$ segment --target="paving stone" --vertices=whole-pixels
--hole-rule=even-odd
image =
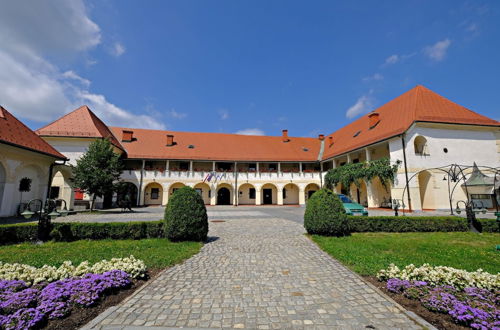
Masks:
[[[110,313],[96,323],[91,323],[96,329],[112,324],[120,326],[154,326],[206,328],[249,329],[318,329],[325,328],[359,329],[371,325],[378,329],[397,328],[423,328],[411,319],[389,299],[368,285],[340,263],[322,251],[304,235],[304,229],[301,224],[284,219],[268,217],[260,211],[251,211],[253,216],[247,218],[238,211],[233,211],[234,219],[228,213],[223,223],[210,223],[209,235],[212,239],[202,248],[201,252],[183,263],[166,270]]]

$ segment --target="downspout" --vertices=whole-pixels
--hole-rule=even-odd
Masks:
[[[324,139],[320,141],[320,149],[319,151],[317,160],[320,166],[320,172],[319,177],[320,175],[320,188],[323,188],[323,170],[322,172],[323,167],[321,161],[323,157],[324,151],[325,142]]]
[[[238,164],[237,162],[234,163],[234,167],[235,185],[235,205],[233,206],[238,206],[239,202],[239,198],[238,183],[237,184],[238,176],[238,172],[237,168]]]
[[[402,133],[401,138],[403,149],[404,167],[405,171],[406,185],[408,188],[408,200],[409,212],[412,212],[411,197],[410,198],[411,194],[409,183],[408,172],[407,168],[407,164],[406,151],[405,152],[406,147],[405,140],[404,141],[405,134],[403,134]]]

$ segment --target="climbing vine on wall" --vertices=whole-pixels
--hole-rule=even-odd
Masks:
[[[353,183],[359,188],[362,180],[369,182],[376,177],[378,177],[385,188],[388,189],[388,186],[394,182],[395,176],[401,161],[397,160],[395,164],[391,164],[389,158],[384,158],[361,163],[351,163],[329,170],[325,177],[325,183],[327,188],[331,189],[340,183],[344,187],[349,188]]]

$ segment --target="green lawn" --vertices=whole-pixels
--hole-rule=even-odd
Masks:
[[[144,261],[148,268],[164,268],[180,262],[190,257],[195,254],[200,250],[202,243],[194,242],[181,242],[175,243],[171,242],[166,239],[144,239],[140,240],[96,240],[94,241],[86,240],[64,243],[65,242],[58,243],[50,242],[40,245],[36,245],[32,243],[25,243],[14,245],[0,246],[0,261],[11,263],[23,263],[39,267],[45,264],[59,266],[63,261],[70,260],[75,264],[87,260],[93,263],[97,262],[103,259],[110,259],[114,257],[127,257],[131,255]]]
[[[335,258],[343,263],[356,272],[363,275],[374,275],[381,269],[385,268],[392,263],[402,267],[412,263],[418,265],[425,263],[447,266],[473,271],[479,268],[492,273],[500,272],[500,251],[496,251],[495,246],[500,243],[500,234],[485,233],[481,234],[469,233],[444,233],[355,233],[348,237],[338,238],[334,237],[312,236],[313,240],[325,251]]]

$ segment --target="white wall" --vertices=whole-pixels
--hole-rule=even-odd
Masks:
[[[422,170],[456,164],[472,166],[475,161],[478,166],[498,167],[500,163],[500,154],[497,144],[498,129],[478,127],[466,125],[454,125],[423,123],[417,123],[408,130],[405,138],[408,173],[410,190],[413,210],[418,210],[422,209],[421,200],[421,193],[417,174],[412,180],[412,176]],[[428,183],[424,208],[449,209],[448,188],[448,182],[443,179],[446,174],[435,169]],[[390,157],[391,161],[404,160],[401,138],[394,138],[389,141]],[[395,185],[392,190],[392,198],[400,199],[406,182],[403,162],[399,169]],[[417,136],[423,136],[427,141],[427,147],[428,155],[419,155],[414,152],[414,141]],[[458,185],[453,196],[453,207],[458,199],[466,199],[463,189]],[[405,204],[407,204],[407,192],[405,192]]]

